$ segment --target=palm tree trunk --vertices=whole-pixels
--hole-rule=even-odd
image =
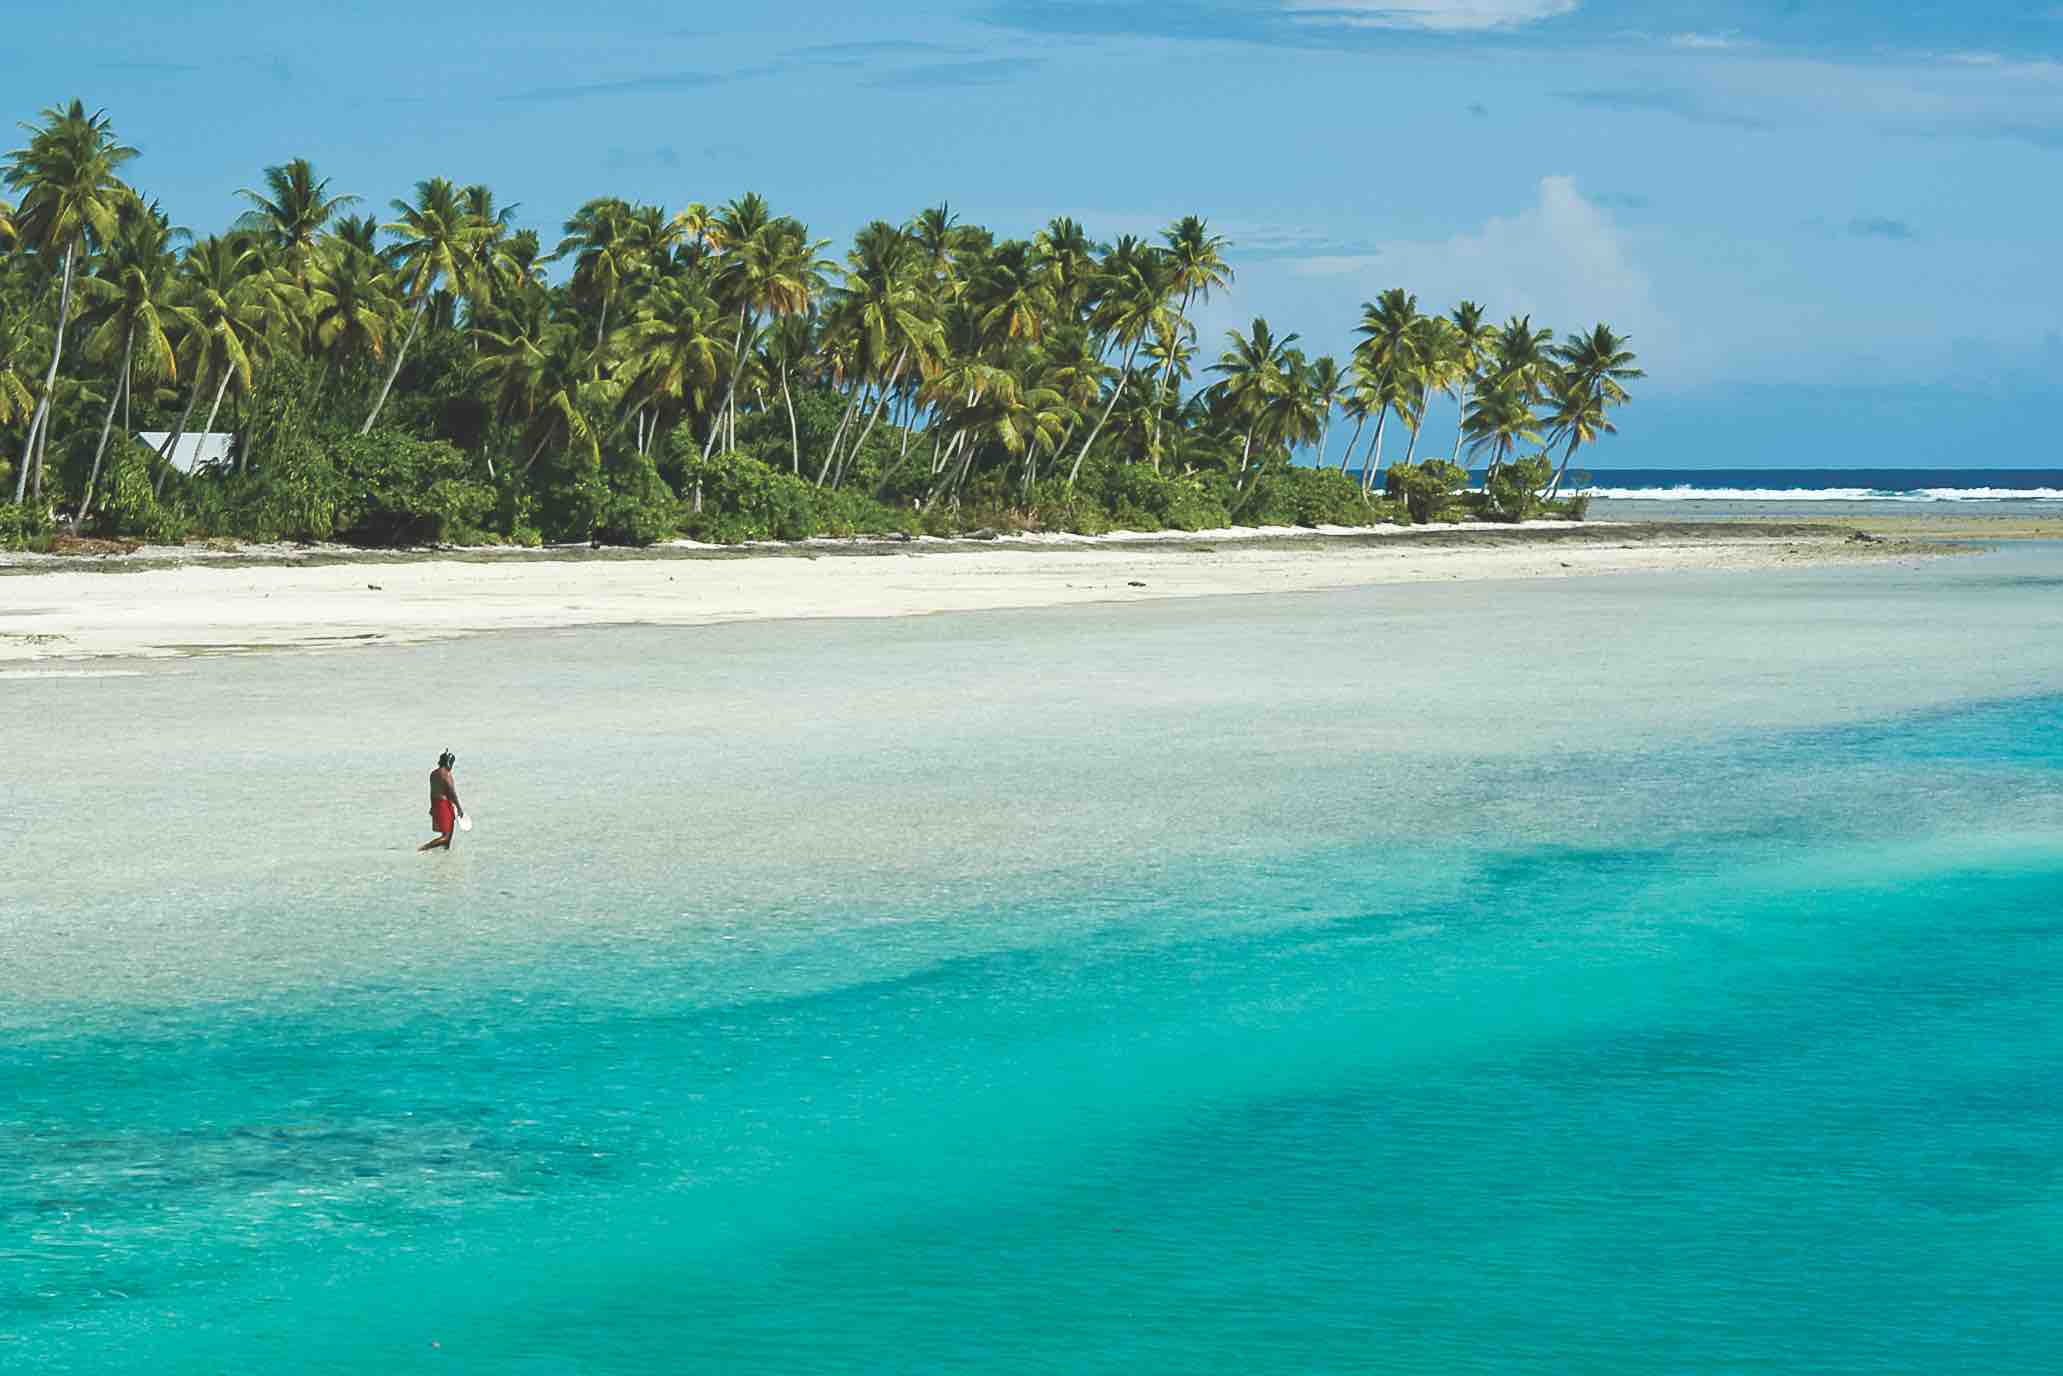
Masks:
[[[784,368],[782,372],[782,388],[785,406],[790,423],[791,435],[791,462],[792,472],[799,477],[801,458],[799,439],[799,429],[791,391],[788,371]]]
[[[862,400],[862,391],[856,384],[851,398],[831,441],[815,484],[818,489],[823,487],[837,456],[848,427]]]
[[[1329,446],[1329,435],[1332,422],[1330,410],[1328,410],[1327,417],[1321,431],[1317,467],[1323,467],[1326,461],[1325,456],[1326,451]]]
[[[1368,453],[1364,458],[1362,477],[1362,487],[1364,494],[1372,491],[1375,475],[1381,463],[1382,441],[1389,407],[1385,403],[1378,411],[1378,418]]]
[[[1071,491],[1085,458],[1113,411],[1122,394],[1141,342],[1136,339],[1126,354],[1110,400],[1078,453],[1070,470],[1067,485]]]
[[[101,432],[96,447],[88,481],[85,487],[75,525],[82,525],[90,514],[100,470],[111,431],[118,401],[124,398],[128,386],[134,339],[133,327],[125,341],[125,348],[115,387],[112,392]]]
[[[742,345],[749,307],[741,307],[738,326],[734,336],[733,365],[727,387],[723,410],[719,414],[719,421],[726,414],[735,414],[736,388],[743,364]],[[710,442],[712,446],[718,427],[712,427]],[[735,430],[731,432],[731,447],[735,448]],[[704,459],[709,458],[711,450],[705,446]]]
[[[1235,491],[1241,491],[1244,487],[1244,483],[1251,452],[1254,430],[1250,427],[1245,435],[1242,450],[1241,461],[1237,480],[1235,484]]]
[[[1465,379],[1458,391],[1457,432],[1450,461],[1459,466],[1463,439],[1467,403],[1472,395],[1473,389],[1469,382]]]
[[[1356,426],[1347,446],[1343,450],[1340,472],[1344,475],[1351,459],[1352,454],[1359,441],[1366,423],[1366,414],[1364,410],[1357,418]]]
[[[1580,443],[1579,439],[1572,433],[1563,460],[1544,495],[1545,499],[1552,500],[1557,494],[1570,462]]]
[[[428,305],[428,294],[424,293],[418,302],[409,331],[396,355],[375,405],[363,424],[359,432],[361,436],[368,433],[376,421],[393,387],[408,350],[417,334]]]
[[[31,483],[31,499],[40,503],[43,497],[43,486],[47,457],[49,435],[54,428],[54,405],[46,415],[44,424],[36,440],[36,461]]]
[[[550,438],[550,432],[548,428],[533,450],[520,471],[521,475],[526,475],[543,452]]]
[[[163,462],[154,485],[154,497],[161,495],[165,478],[172,465],[171,455],[176,449],[177,444],[186,432],[186,428],[197,405],[205,373],[196,376],[187,402],[177,426],[158,452]]]
[[[888,407],[909,352],[907,345],[898,356],[878,405],[874,407],[868,423],[842,460],[838,477],[833,483],[834,489],[841,483],[852,458],[862,449],[866,440]]]
[[[201,433],[205,436],[213,433],[213,427],[221,406],[233,373],[231,369],[225,369],[216,394],[213,400],[206,425]]]
[[[80,237],[75,235],[65,253],[58,322],[53,339],[52,352],[43,388],[24,447],[13,501],[22,502],[33,458],[42,451],[38,448],[39,435],[47,435],[56,379],[60,363],[69,310],[74,268]],[[37,475],[37,489],[40,493],[40,470]]]

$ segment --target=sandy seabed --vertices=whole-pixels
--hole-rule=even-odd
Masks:
[[[1914,540],[1858,541],[1847,528],[1774,524],[1539,523],[1530,525],[1319,531],[1264,530],[1094,537],[1026,536],[980,541],[824,541],[737,550],[681,543],[647,550],[435,551],[401,553],[265,548],[229,553],[159,549],[100,559],[14,558],[0,572],[0,663],[167,656],[411,643],[501,631],[626,624],[691,625],[763,619],[880,617],[1122,601],[1325,590],[1389,583],[1566,577],[1675,570],[1754,570],[1862,560],[1898,561],[1938,554],[1942,547]]]

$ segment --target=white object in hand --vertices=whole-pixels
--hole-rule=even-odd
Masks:
[[[469,815],[463,815],[458,818],[458,825],[460,830],[468,832],[472,831],[472,821]]]

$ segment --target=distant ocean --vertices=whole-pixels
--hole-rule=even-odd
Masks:
[[[1787,503],[1792,502],[1844,502],[1922,504],[1955,503],[2063,503],[2063,469],[1799,469],[1737,468],[1704,470],[1632,469],[1593,470],[1581,486],[1597,499],[1610,501]]]

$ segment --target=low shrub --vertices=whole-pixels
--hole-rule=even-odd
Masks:
[[[1504,463],[1487,482],[1488,514],[1494,519],[1517,522],[1535,518],[1542,514],[1543,502],[1541,494],[1554,475],[1551,461],[1543,454]]]
[[[472,477],[473,463],[462,451],[443,441],[424,441],[383,429],[366,435],[333,437],[325,444],[339,488],[333,522],[335,536],[355,544],[393,546],[478,541],[501,501],[495,487]]]
[[[0,503],[0,549],[48,552],[55,534],[55,524],[47,505],[35,502],[20,504]]]
[[[1430,459],[1414,464],[1393,464],[1386,471],[1386,494],[1390,499],[1403,501],[1412,522],[1422,524],[1446,519],[1459,493],[1467,486],[1469,479],[1466,470],[1447,460]]]

